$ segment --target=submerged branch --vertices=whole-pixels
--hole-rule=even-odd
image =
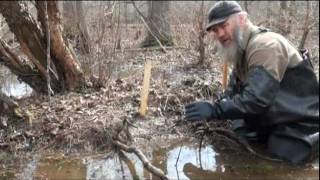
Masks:
[[[130,153],[134,153],[142,162],[145,168],[152,173],[160,178],[165,180],[169,179],[162,171],[162,170],[152,165],[143,153],[138,149],[137,148],[128,146],[116,140],[114,141],[114,145],[115,145],[122,150],[127,152]]]

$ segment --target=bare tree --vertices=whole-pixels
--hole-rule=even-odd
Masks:
[[[83,7],[83,1],[63,1],[63,8],[64,26],[64,30],[65,30],[68,37],[77,38],[79,39],[79,48],[81,53],[85,54],[89,54],[90,52],[90,37],[87,28]]]
[[[310,7],[311,9],[310,4],[310,2],[309,1],[305,2],[307,3],[306,6],[306,13],[305,17],[304,22],[303,34],[301,40],[300,39],[299,49],[302,49],[303,48],[309,32],[310,30]]]
[[[244,5],[245,11],[249,13],[249,8],[248,5],[249,7],[249,2],[248,1],[244,1]]]
[[[204,38],[206,33],[204,27],[204,21],[205,17],[204,8],[204,1],[201,1],[201,4],[197,14],[197,22],[196,26],[198,38],[198,46],[197,48],[199,52],[199,59],[198,63],[199,65],[203,65],[204,64],[205,54],[205,47]]]
[[[142,47],[155,46],[159,45],[157,41],[154,36],[159,39],[162,44],[168,46],[173,45],[173,44],[169,22],[168,13],[169,13],[170,1],[148,1],[148,12],[147,23],[150,29],[153,33],[153,34],[148,31],[148,34],[142,44]]]
[[[83,53],[88,54],[90,53],[90,37],[88,31],[86,22],[83,7],[83,1],[74,1],[76,2],[77,24],[80,31],[80,37],[81,41],[80,46]]]
[[[279,32],[280,32],[285,35],[286,35],[286,26],[287,18],[286,16],[288,5],[287,1],[280,1],[280,8],[279,13],[278,28]]]
[[[38,15],[39,26],[37,21],[30,15],[25,3],[14,1],[0,1],[0,12],[5,19],[11,31],[19,43],[22,51],[28,58],[27,60],[22,59],[13,53],[9,46],[2,40],[0,44],[0,62],[6,66],[23,81],[30,85],[36,92],[47,93],[46,70],[47,63],[46,58],[46,36],[44,8],[44,1],[36,1],[36,7]],[[84,85],[84,77],[80,65],[75,56],[71,52],[71,48],[62,37],[61,26],[61,20],[56,1],[48,1],[48,16],[50,33],[51,55],[50,73],[51,81],[51,87],[54,92],[60,92],[64,90],[76,90]]]
[[[267,26],[270,27],[272,26],[272,21],[270,17],[272,17],[272,12],[271,8],[272,10],[271,5],[271,1],[268,1],[267,10],[267,16],[266,14],[267,18]]]

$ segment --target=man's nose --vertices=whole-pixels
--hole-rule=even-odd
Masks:
[[[219,27],[218,29],[217,27],[216,33],[215,33],[217,38],[219,38],[219,39],[223,37],[224,35],[225,37],[225,33],[224,29]]]

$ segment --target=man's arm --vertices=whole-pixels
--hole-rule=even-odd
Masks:
[[[213,108],[216,113],[216,119],[233,119],[244,118],[248,116],[253,116],[262,113],[267,110],[270,105],[273,101],[279,89],[280,84],[264,67],[260,66],[256,66],[249,69],[247,81],[244,83],[244,87],[241,92],[237,94],[232,97],[227,97],[213,104]]]

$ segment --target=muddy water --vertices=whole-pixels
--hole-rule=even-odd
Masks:
[[[19,82],[16,77],[12,74],[4,71],[5,70],[0,70],[3,76],[0,77],[0,91],[4,93],[9,96],[13,96],[14,97],[19,98],[30,95],[32,93],[32,89],[26,84],[22,82]]]
[[[176,143],[169,146],[169,148],[163,148],[155,149],[151,152],[144,152],[154,165],[163,170],[170,179],[281,179],[285,180],[290,179],[319,179],[319,159],[309,165],[303,166],[294,166],[286,164],[273,163],[268,161],[261,160],[249,155],[244,154],[226,153],[216,153],[210,144],[205,146],[200,149],[195,143],[185,143]],[[135,155],[131,154],[126,154],[128,158],[120,158],[115,153],[114,155],[95,157],[82,157],[67,159],[57,155],[53,156],[44,156],[40,157],[36,156],[28,162],[20,167],[14,176],[18,179],[88,179],[93,180],[116,179],[158,179],[143,168],[143,165]],[[2,175],[6,173],[0,173],[0,179],[6,179]]]

